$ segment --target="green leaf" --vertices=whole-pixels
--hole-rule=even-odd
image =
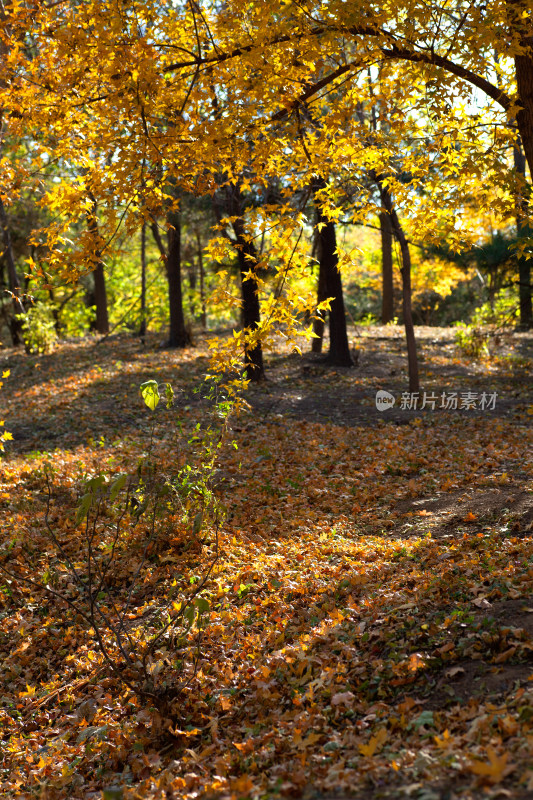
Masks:
[[[112,502],[115,500],[119,493],[125,485],[127,481],[128,475],[122,472],[111,485],[110,492],[110,501]]]
[[[76,517],[76,520],[78,524],[86,517],[89,512],[93,499],[93,494],[90,492],[83,495],[78,506]]]
[[[123,791],[121,787],[112,786],[107,788],[103,789],[103,800],[122,800],[123,796]]]
[[[410,729],[414,728],[417,730],[423,726],[434,726],[434,720],[433,711],[426,710],[420,713],[410,724],[409,727]]]
[[[150,410],[155,410],[160,400],[160,396],[157,382],[154,380],[149,380],[140,385],[140,392],[143,399]]]
[[[104,486],[106,482],[106,476],[100,473],[91,478],[86,482],[85,487],[89,492],[94,494],[96,492]]]
[[[202,528],[203,520],[203,510],[195,516],[193,523],[193,528],[192,530],[193,536],[198,536]]]
[[[210,610],[210,604],[206,599],[202,597],[198,597],[195,602],[199,614],[208,613]]]
[[[183,614],[183,615],[189,623],[191,627],[193,623],[195,615],[195,606],[193,605],[189,605],[185,610]]]
[[[165,386],[166,408],[170,408],[173,402],[174,394],[174,392],[172,386],[168,383],[166,383]]]

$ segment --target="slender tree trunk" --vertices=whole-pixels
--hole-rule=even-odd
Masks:
[[[203,331],[207,330],[207,317],[205,291],[205,280],[203,256],[203,249],[200,234],[197,230],[196,233],[197,251],[199,274],[200,308],[201,306],[200,316],[200,320]]]
[[[381,239],[382,265],[382,312],[381,317],[383,325],[394,320],[394,297],[393,274],[392,229],[390,217],[387,212],[381,212],[379,216],[380,221]]]
[[[411,262],[409,245],[395,209],[390,195],[378,179],[382,202],[390,217],[392,231],[400,246],[402,264],[401,268],[402,286],[402,308],[406,338],[408,359],[409,391],[414,394],[420,391],[416,342],[412,314],[411,291]]]
[[[96,329],[99,334],[109,334],[109,324],[108,311],[107,296],[104,269],[103,263],[100,261],[95,269],[93,274],[95,291],[94,293],[96,309]]]
[[[150,227],[155,242],[159,250],[162,260],[166,265],[167,257],[167,252],[162,239],[157,223],[155,221],[151,223]]]
[[[350,352],[348,341],[341,275],[338,264],[335,224],[324,215],[316,193],[325,188],[325,182],[323,178],[317,178],[313,183],[313,189],[317,214],[317,233],[319,240],[319,261],[321,270],[325,272],[325,281],[326,297],[331,298],[329,314],[329,330],[330,338],[327,362],[333,365],[346,367],[353,366],[353,362]]]
[[[169,338],[167,343],[168,347],[182,348],[190,344],[190,336],[186,328],[183,307],[182,283],[181,274],[181,222],[179,213],[173,212],[169,214],[168,220],[171,226],[168,233],[168,244],[167,269],[170,324]]]
[[[521,256],[518,260],[518,274],[520,321],[520,328],[524,330],[530,330],[533,326],[532,289],[530,260]],[[524,192],[517,198],[516,213],[517,236],[526,237],[532,233],[528,221],[529,198]],[[523,188],[526,192],[528,188],[526,178],[526,159],[519,142],[514,146],[514,165],[517,173],[523,181]]]
[[[196,270],[196,265],[192,253],[189,253],[190,255],[188,262],[187,276],[188,280],[188,290],[187,294],[188,298],[189,312],[192,319],[196,320],[198,315],[197,313],[196,294],[197,277]]]
[[[235,244],[237,251],[239,268],[241,280],[242,304],[242,318],[244,328],[254,332],[260,324],[260,307],[257,282],[254,276],[254,272],[257,267],[258,259],[256,249],[252,241],[248,241],[242,216],[238,216],[232,224],[236,239]],[[265,379],[262,349],[260,342],[245,351],[245,360],[247,377],[254,382],[259,382]]]
[[[146,221],[143,220],[143,223],[141,229],[141,317],[139,331],[139,336],[144,339],[146,335],[146,266]]]
[[[2,200],[0,197],[0,222],[2,230],[2,238],[4,246],[4,255],[7,267],[8,283],[12,298],[13,312],[9,322],[10,332],[13,345],[19,345],[23,343],[21,322],[17,319],[17,315],[26,312],[20,295],[20,280],[16,269],[8,217]]]
[[[94,287],[94,298],[96,309],[96,329],[99,334],[109,334],[109,326],[107,296],[104,268],[103,262],[101,258],[101,253],[98,246],[99,238],[97,215],[97,204],[93,198],[93,204],[91,212],[87,214],[88,229],[94,238],[95,248],[96,266],[93,271]]]

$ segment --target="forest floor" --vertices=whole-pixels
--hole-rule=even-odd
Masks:
[[[203,593],[209,604],[196,663],[192,654],[194,627],[178,646],[165,636],[150,665],[155,685],[179,673],[188,678],[185,690],[162,706],[138,696],[111,672],[80,613],[71,570],[86,574],[88,530],[76,515],[83,480],[96,474],[133,473],[148,448],[159,475],[183,475],[192,431],[201,436],[216,415],[198,389],[208,368],[207,340],[183,351],[162,350],[155,335],[144,344],[127,335],[62,343],[53,354],[33,356],[8,348],[0,349],[0,367],[11,372],[0,393],[6,427],[13,435],[0,464],[0,688],[0,795],[8,797],[75,798],[330,798],[442,800],[457,798],[533,798],[533,333],[508,333],[483,360],[466,359],[455,347],[453,329],[417,328],[425,408],[402,408],[402,393],[407,391],[405,347],[401,329],[391,326],[356,329],[357,367],[331,370],[318,357],[281,351],[266,356],[268,381],[247,391],[248,408],[230,420],[229,437],[217,456],[216,494],[227,510],[217,536],[206,528],[202,544],[176,514],[151,523],[128,507],[99,604],[110,619],[125,609],[141,654],[143,618],[179,619],[180,607],[171,598],[186,597],[216,559]],[[150,379],[173,384],[175,405],[149,412],[139,397],[139,384]],[[103,559],[116,530],[117,505],[103,504],[93,543]],[[392,409],[377,411],[375,393],[383,389],[396,397]],[[453,394],[477,408],[442,408]],[[121,664],[111,636],[104,632],[110,655]]]

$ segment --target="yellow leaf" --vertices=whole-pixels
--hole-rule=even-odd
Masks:
[[[359,748],[360,754],[367,757],[373,757],[383,746],[388,737],[388,733],[385,728],[381,728],[370,740],[367,745],[360,745]]]
[[[417,670],[426,666],[426,663],[423,657],[420,654],[416,653],[410,656],[408,666],[409,671],[416,672]]]
[[[447,728],[442,735],[442,737],[435,736],[434,739],[435,742],[439,748],[445,748],[449,747],[453,740]]]
[[[500,757],[492,747],[487,748],[488,762],[484,762],[474,758],[469,765],[470,770],[475,774],[485,779],[491,783],[499,783],[505,775],[512,771],[513,767],[508,767],[507,762],[510,754],[505,753]]]

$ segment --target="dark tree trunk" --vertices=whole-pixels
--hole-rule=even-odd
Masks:
[[[402,308],[406,337],[408,360],[409,390],[412,394],[419,392],[419,378],[416,342],[412,314],[411,293],[411,262],[409,245],[395,209],[389,192],[383,188],[382,182],[377,180],[380,190],[382,203],[390,216],[392,231],[399,244],[402,264],[401,268],[402,286]]]
[[[141,317],[139,329],[139,336],[144,339],[146,335],[146,256],[146,223],[143,219],[143,223],[141,229],[141,311]]]
[[[260,321],[260,306],[257,281],[255,277],[258,261],[256,249],[252,241],[248,241],[243,220],[239,215],[232,224],[235,235],[235,247],[237,251],[241,282],[242,302],[242,319],[244,328],[253,331],[259,327]],[[265,377],[261,342],[245,351],[245,361],[247,377],[254,382],[262,381]]]
[[[530,51],[533,43],[533,36],[527,35],[525,30],[522,43],[529,51],[515,57],[515,71],[517,86],[517,104],[519,109],[516,120],[530,173],[533,177],[533,56]],[[530,20],[527,25],[530,26]]]
[[[108,309],[105,277],[103,263],[100,261],[95,269],[93,274],[94,278],[94,294],[96,309],[96,329],[99,334],[109,334],[109,328]]]
[[[324,270],[325,278],[326,297],[331,299],[329,314],[329,327],[330,341],[327,362],[335,366],[349,367],[354,365],[350,352],[348,341],[341,275],[338,264],[335,224],[325,217],[316,193],[325,188],[325,182],[323,178],[317,178],[313,184],[313,189],[317,214],[317,233],[319,240],[319,261],[321,270]]]
[[[382,265],[382,312],[381,317],[383,325],[394,320],[394,297],[393,274],[392,229],[390,217],[387,212],[382,212],[379,216],[380,221],[381,239]]]
[[[96,308],[96,320],[95,327],[97,332],[104,335],[109,333],[109,326],[107,296],[103,261],[101,257],[101,252],[98,245],[99,240],[99,236],[97,216],[97,204],[93,198],[93,204],[91,212],[87,216],[88,228],[94,239],[95,245],[95,254],[96,266],[93,271],[94,287],[94,301]]]
[[[4,246],[4,255],[7,267],[8,281],[9,291],[11,292],[13,308],[13,313],[9,321],[10,332],[13,345],[19,345],[23,343],[22,330],[21,323],[17,316],[25,312],[25,309],[20,294],[20,282],[16,268],[10,230],[8,217],[2,200],[0,197],[0,223],[2,230],[2,238]]]
[[[530,330],[533,326],[532,292],[530,260],[521,256],[518,260],[518,274],[520,321],[520,328],[524,330]],[[516,211],[517,236],[526,237],[532,233],[528,221],[528,213],[529,199],[527,195],[528,186],[526,180],[526,160],[519,141],[514,148],[514,166],[523,183],[523,193],[517,198]]]
[[[179,213],[171,212],[168,218],[170,226],[168,234],[168,254],[166,263],[167,269],[170,322],[170,330],[167,346],[179,348],[189,345],[191,341],[189,333],[186,328],[183,307],[181,271],[181,222]]]

